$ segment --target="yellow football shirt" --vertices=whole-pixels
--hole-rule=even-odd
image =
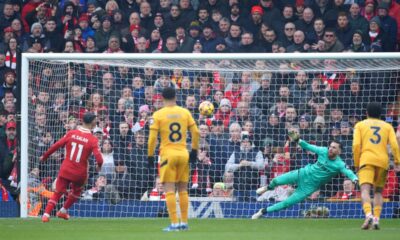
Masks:
[[[369,118],[356,124],[354,131],[353,142],[353,149],[354,161],[355,167],[359,167],[365,165],[371,165],[383,168],[388,170],[389,164],[389,159],[387,145],[390,144],[394,158],[395,163],[400,163],[400,155],[395,133],[393,127],[389,124],[381,120],[373,118]]]
[[[171,150],[186,150],[187,132],[189,130],[193,133],[198,131],[195,121],[192,116],[190,112],[186,109],[178,106],[166,106],[154,113],[151,120],[150,125],[150,132],[148,150],[148,155],[153,156],[155,148],[155,141],[159,132],[161,140],[160,147],[160,156],[165,149]],[[192,149],[198,149],[199,139],[198,134],[193,134],[196,136],[192,136]]]

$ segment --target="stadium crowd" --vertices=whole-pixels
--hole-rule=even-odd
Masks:
[[[325,146],[332,137],[342,142],[342,158],[352,168],[352,129],[355,123],[364,118],[365,105],[372,100],[384,103],[386,119],[397,128],[399,72],[357,72],[354,68],[342,72],[335,71],[336,61],[325,60],[319,73],[303,71],[294,63],[282,62],[278,68],[291,71],[262,72],[266,62],[258,61],[253,64],[256,71],[227,72],[172,69],[157,69],[157,63],[149,61],[144,67],[107,66],[92,64],[70,64],[65,74],[60,74],[56,67],[44,66],[30,76],[29,98],[31,102],[30,117],[30,170],[35,174],[30,179],[31,189],[43,189],[50,190],[63,156],[61,152],[52,156],[51,164],[42,164],[37,160],[44,151],[67,131],[76,128],[85,110],[95,112],[98,117],[98,125],[93,131],[99,140],[105,163],[99,174],[91,170],[90,185],[82,199],[93,199],[112,195],[115,203],[119,199],[162,199],[162,190],[157,182],[157,166],[148,166],[147,159],[148,124],[152,113],[162,106],[161,90],[169,85],[178,89],[178,103],[190,110],[198,122],[201,135],[201,145],[197,162],[192,164],[191,196],[234,197],[242,201],[255,201],[254,190],[280,174],[303,166],[315,160],[315,156],[290,143],[286,137],[289,128],[300,132],[302,138],[312,143]],[[398,51],[400,42],[400,1],[382,0],[246,0],[164,0],[156,1],[134,0],[28,0],[1,1],[0,84],[0,154],[2,190],[14,195],[18,180],[18,148],[16,118],[17,92],[17,59],[21,52],[108,53],[210,53],[359,52],[387,52]],[[355,190],[347,185],[345,179],[339,177],[322,188],[319,196],[326,198],[343,198],[347,189]],[[391,199],[398,198],[398,177],[391,171],[384,196]],[[216,111],[212,119],[199,115],[198,104],[205,100],[213,102]],[[292,190],[289,186],[260,199],[264,200],[281,199]]]

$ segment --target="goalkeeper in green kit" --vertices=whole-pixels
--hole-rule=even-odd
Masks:
[[[257,194],[261,194],[278,186],[287,184],[292,185],[296,184],[297,188],[293,194],[285,200],[275,204],[267,208],[263,208],[253,215],[251,219],[257,219],[261,217],[265,214],[281,210],[289,207],[304,200],[324,184],[340,173],[344,174],[354,182],[358,181],[357,177],[351,170],[347,169],[344,162],[339,156],[341,152],[341,147],[340,143],[334,140],[330,143],[329,148],[325,147],[320,147],[310,144],[305,141],[300,139],[300,135],[295,131],[290,131],[289,136],[291,140],[297,142],[303,149],[318,154],[318,159],[314,164],[310,164],[302,168],[288,172],[273,179],[268,186],[265,186],[257,189]]]

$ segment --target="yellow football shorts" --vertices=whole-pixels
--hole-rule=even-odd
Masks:
[[[189,154],[187,150],[181,151],[172,150],[168,150],[162,152],[160,164],[160,179],[161,183],[170,182],[189,182]]]
[[[361,185],[365,183],[368,183],[372,185],[376,188],[384,188],[386,182],[387,174],[387,170],[376,166],[370,165],[362,165],[358,171],[359,183]]]

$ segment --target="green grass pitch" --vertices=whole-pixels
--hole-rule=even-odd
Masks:
[[[180,239],[191,240],[254,240],[258,239],[269,240],[291,239],[302,240],[328,240],[332,239],[349,240],[386,240],[392,240],[399,239],[400,233],[400,220],[388,219],[381,220],[381,230],[377,231],[372,230],[364,231],[360,230],[361,219],[277,219],[262,219],[258,220],[242,219],[190,219],[190,230],[186,232],[161,232],[162,228],[168,225],[168,219],[101,219],[75,218],[68,221],[52,218],[49,223],[43,224],[39,219],[13,219],[0,219],[0,240],[11,240],[78,240],[82,239],[109,240],[126,240],[130,239],[147,240],[176,240]]]

